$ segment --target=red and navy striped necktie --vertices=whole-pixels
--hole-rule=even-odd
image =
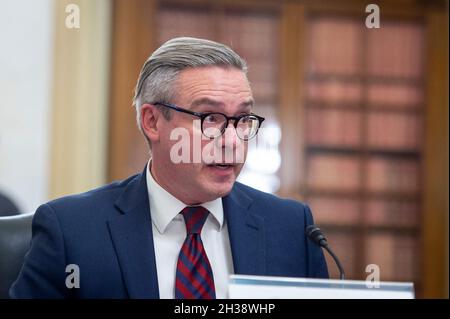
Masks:
[[[200,206],[192,206],[184,208],[181,213],[184,217],[186,225],[187,236],[182,246],[177,263],[175,290],[175,299],[216,299],[214,280],[211,266],[206,254],[200,235],[203,226],[209,214],[208,210]]]

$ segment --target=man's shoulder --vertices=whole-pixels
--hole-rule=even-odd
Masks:
[[[240,198],[247,196],[250,200],[249,212],[255,216],[262,219],[265,223],[266,227],[274,234],[284,234],[283,238],[290,238],[290,234],[295,237],[302,233],[308,224],[309,225],[314,224],[313,216],[309,206],[305,203],[290,199],[282,198],[272,194],[266,193],[251,187],[238,183],[234,191],[241,193]]]
[[[259,207],[264,207],[268,208],[264,211],[268,211],[276,209],[278,211],[287,211],[291,212],[295,211],[303,213],[311,213],[308,205],[302,202],[295,200],[287,198],[283,198],[273,194],[264,192],[244,184],[237,182],[235,184],[235,191],[240,192],[244,194],[252,200],[253,205],[257,205]]]
[[[110,209],[114,204],[117,199],[128,185],[137,179],[140,175],[134,175],[124,180],[116,181],[111,183],[85,192],[61,197],[48,202],[42,206],[48,207],[57,214],[70,214],[75,211],[78,214],[83,214],[83,212],[87,212],[87,213],[95,211],[100,212]]]

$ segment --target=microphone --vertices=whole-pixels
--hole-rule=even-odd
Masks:
[[[345,273],[343,268],[338,258],[331,249],[328,245],[327,239],[326,238],[320,229],[320,228],[314,225],[310,225],[306,227],[306,234],[313,242],[322,247],[329,253],[335,262],[339,270],[340,274],[340,279],[343,280],[345,279]]]

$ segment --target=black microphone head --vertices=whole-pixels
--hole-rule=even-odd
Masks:
[[[327,245],[327,241],[326,238],[321,231],[320,228],[314,225],[310,225],[306,227],[306,234],[312,241],[321,246],[325,246]]]
[[[343,268],[338,258],[337,257],[328,245],[327,241],[320,228],[314,225],[308,225],[305,230],[308,237],[309,238],[315,243],[325,249],[331,256],[335,262],[339,269],[340,275],[340,279],[344,279],[345,277],[345,273]]]

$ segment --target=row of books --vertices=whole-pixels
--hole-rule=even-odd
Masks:
[[[307,110],[306,117],[306,143],[315,145],[334,146],[356,147],[361,145],[363,141],[362,139],[361,112],[349,110],[319,109],[312,108]]]
[[[361,189],[377,193],[383,193],[390,192],[415,195],[419,192],[420,169],[419,164],[415,159],[394,159],[379,157],[371,157],[363,164],[361,160],[356,156],[348,155],[335,155],[313,154],[307,157],[306,179],[308,188],[327,191],[339,191],[356,192]],[[365,175],[364,182],[361,176],[362,172]]]
[[[410,151],[419,150],[422,144],[423,126],[420,115],[413,113],[369,112],[367,116],[367,127],[363,127],[363,113],[359,111],[343,109],[331,109],[311,108],[307,110],[306,119],[306,143],[316,145],[331,146],[354,147],[360,146],[364,144],[369,148],[380,150],[405,150]],[[366,134],[367,140],[362,139]]]
[[[258,49],[273,47],[274,41],[277,41],[279,34],[279,19],[276,15],[264,14],[260,14],[249,12],[245,13],[233,12],[226,12],[221,16],[219,17],[218,24],[221,40],[228,44],[240,52],[240,50],[251,52],[254,56],[269,55],[270,57],[271,52],[258,52]]]
[[[358,198],[340,197],[334,197],[322,195],[310,195],[306,197],[306,201],[313,211],[316,223],[320,224],[331,225],[354,226],[363,223],[368,226],[393,227],[403,227],[411,229],[417,226],[419,222],[418,200],[396,200],[376,199],[370,198],[364,201]]]
[[[349,105],[356,106],[366,103],[370,108],[377,107],[383,107],[387,109],[413,109],[423,104],[424,99],[422,88],[416,84],[398,83],[394,84],[372,83],[367,83],[364,87],[361,81],[352,82],[339,80],[332,77],[330,79],[324,80],[308,80],[307,88],[306,92],[308,101],[318,104],[323,104],[337,107]]]
[[[357,191],[361,186],[361,163],[357,157],[349,155],[333,155],[331,156],[319,154],[314,154],[307,157],[306,179],[308,188],[323,190],[338,190],[352,192]]]
[[[368,114],[367,143],[369,147],[380,149],[407,150],[419,150],[422,144],[423,128],[422,118],[418,114],[410,113],[403,114],[401,113],[395,113],[371,112]]]
[[[376,226],[395,226],[409,228],[415,227],[419,225],[419,200],[381,200],[371,199],[363,206],[364,218],[366,224]]]
[[[316,223],[320,225],[322,224],[329,225],[354,225],[358,224],[360,216],[360,202],[355,198],[351,198],[343,197],[339,198],[327,196],[318,196],[310,195],[305,198],[306,203],[311,207],[314,217]]]
[[[420,79],[423,74],[423,70],[424,58],[423,54],[424,50],[424,32],[423,25],[416,23],[407,23],[403,22],[399,23],[389,22],[385,22],[382,28],[369,30],[367,32],[367,40],[368,46],[367,53],[368,73],[373,75],[382,76],[388,76],[404,78]]]
[[[360,74],[364,72],[369,75],[410,79],[420,79],[423,74],[423,63],[424,33],[422,25],[417,23],[404,23],[384,22],[382,28],[376,29],[363,28],[359,20],[325,17],[311,18],[309,31],[308,56],[309,60],[308,71],[311,74],[317,73],[322,74]]]
[[[312,74],[316,73],[323,74],[329,73],[346,74],[360,74],[363,70],[362,60],[363,54],[362,38],[363,36],[363,29],[360,22],[348,19],[328,18],[314,18],[309,21],[308,40],[307,44],[308,52],[308,66],[307,64],[308,73]]]
[[[413,159],[388,159],[380,157],[378,158],[372,158],[367,161],[367,184],[365,185],[368,190],[375,192],[391,192],[395,193],[418,194],[420,190],[420,177],[421,173],[418,161]]]

